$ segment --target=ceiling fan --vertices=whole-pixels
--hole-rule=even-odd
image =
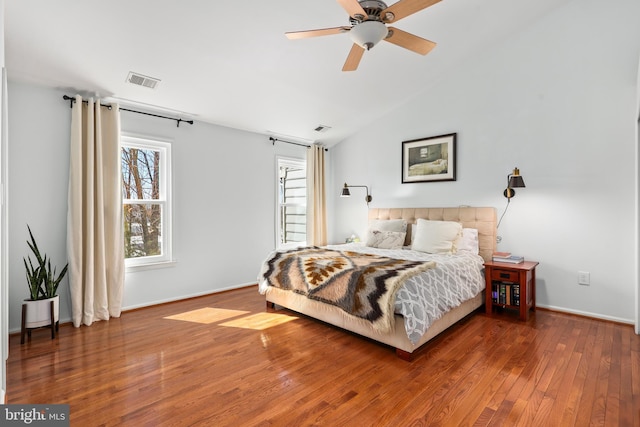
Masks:
[[[420,54],[425,55],[435,47],[436,43],[387,25],[435,4],[442,0],[400,0],[388,7],[382,0],[336,0],[349,15],[350,26],[344,26],[321,29],[291,32],[284,33],[290,39],[298,39],[344,33],[349,32],[351,38],[354,43],[341,71],[353,71],[357,69],[365,50],[369,50],[382,40],[386,41]]]

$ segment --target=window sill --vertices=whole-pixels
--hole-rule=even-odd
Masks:
[[[152,263],[125,266],[125,272],[128,273],[150,270],[174,267],[178,262],[174,260],[170,260],[172,261],[167,261]]]

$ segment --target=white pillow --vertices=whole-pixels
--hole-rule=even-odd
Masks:
[[[377,248],[386,249],[397,249],[402,248],[405,240],[406,234],[405,232],[388,231],[373,230],[369,230],[366,243],[366,246]]]
[[[462,234],[456,243],[457,252],[469,252],[478,255],[479,253],[479,249],[478,230],[470,228],[462,228]]]
[[[402,219],[395,219],[393,220],[372,220],[369,224],[369,230],[389,231],[398,232],[406,232],[407,228],[407,224],[406,220]]]
[[[450,254],[456,252],[455,243],[462,233],[462,224],[451,221],[434,221],[418,219],[416,226],[416,231],[412,245],[413,250],[430,253],[446,253]]]

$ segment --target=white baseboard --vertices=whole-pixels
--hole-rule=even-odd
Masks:
[[[611,316],[607,316],[599,314],[593,313],[577,310],[568,309],[566,308],[548,305],[536,304],[536,307],[544,308],[553,311],[574,314],[582,316],[587,317],[598,319],[611,321],[619,323],[634,325],[634,321],[631,319],[627,319]]]
[[[193,294],[183,295],[166,299],[161,300],[157,300],[150,302],[122,307],[122,312],[161,304],[178,301],[186,299],[209,295],[226,291],[243,288],[257,284],[254,282],[249,283],[234,285],[223,288],[216,289]]]

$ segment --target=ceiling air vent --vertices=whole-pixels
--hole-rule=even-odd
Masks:
[[[127,78],[127,82],[136,85],[146,87],[151,89],[155,89],[160,82],[160,79],[153,78],[148,76],[145,76],[141,74],[133,72],[130,72]]]
[[[318,125],[314,130],[317,132],[325,132],[330,129],[331,129],[331,127],[324,125]]]

